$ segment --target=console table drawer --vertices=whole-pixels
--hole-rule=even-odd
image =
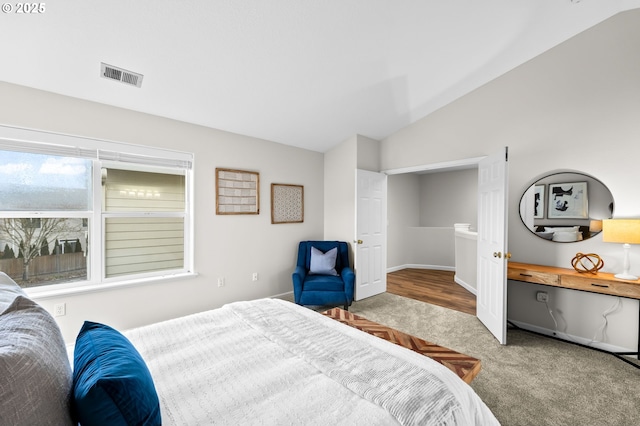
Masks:
[[[553,273],[540,271],[523,268],[519,268],[509,267],[507,273],[507,278],[513,280],[550,285],[554,285],[556,286],[560,284],[560,275]]]
[[[568,275],[563,275],[561,278],[561,284],[563,287],[599,293],[631,298],[640,299],[640,284],[633,282],[626,282],[602,279],[600,279],[586,275],[582,276]]]

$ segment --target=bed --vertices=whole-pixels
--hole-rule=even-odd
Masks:
[[[279,299],[263,299],[229,304],[220,308],[121,332],[102,324],[86,322],[79,334],[70,363],[61,337],[52,339],[50,328],[44,335],[48,341],[45,345],[56,361],[46,361],[52,370],[46,374],[62,376],[32,401],[24,401],[31,397],[0,384],[0,423],[23,424],[74,424],[82,415],[84,400],[77,394],[87,378],[95,388],[94,376],[104,373],[88,367],[96,357],[115,371],[121,368],[143,378],[139,382],[128,377],[120,385],[103,377],[109,384],[89,398],[88,411],[104,405],[117,411],[133,410],[132,417],[106,422],[105,410],[87,414],[100,417],[81,424],[153,424],[174,425],[245,424],[350,424],[382,425],[399,424],[485,425],[499,424],[492,413],[468,385],[449,369],[425,356],[348,326],[306,308]],[[23,295],[2,295],[3,287],[0,283],[0,332],[16,332],[5,321],[24,306],[44,317],[51,316]],[[16,369],[1,359],[0,375],[15,383],[26,381],[14,374]],[[43,365],[33,359],[42,355],[40,348],[22,356],[22,363]],[[0,356],[5,357],[4,345],[0,341]],[[48,328],[55,324],[52,318],[47,318]],[[118,388],[113,396],[109,386]],[[43,406],[41,399],[52,399]],[[27,332],[23,323],[19,332]]]

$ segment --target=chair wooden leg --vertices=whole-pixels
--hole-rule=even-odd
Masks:
[[[344,310],[347,311],[348,311],[348,304],[345,304],[344,306]]]

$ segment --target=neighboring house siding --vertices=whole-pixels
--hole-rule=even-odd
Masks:
[[[177,268],[181,268],[184,262],[184,220],[180,218],[107,218],[105,229],[106,265],[106,277],[129,274],[149,272]]]
[[[108,215],[105,219],[105,277],[151,272],[182,267],[184,263],[184,217],[170,217],[185,210],[185,194],[184,175],[164,174],[115,169],[104,169],[103,174],[105,211]],[[136,211],[161,215],[167,214],[167,217],[135,217]],[[126,217],[109,217],[109,213],[117,213]]]

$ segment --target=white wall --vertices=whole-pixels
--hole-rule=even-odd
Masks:
[[[195,269],[198,274],[196,278],[137,286],[129,288],[37,300],[51,312],[55,303],[66,302],[67,316],[57,318],[66,341],[73,341],[84,320],[100,321],[124,329],[220,306],[231,301],[266,297],[292,291],[291,274],[294,268],[298,241],[306,239],[321,239],[323,235],[323,154],[216,130],[4,83],[0,83],[0,124],[15,126],[116,141],[189,151],[195,153]],[[217,215],[215,211],[215,167],[236,168],[260,172],[260,215]],[[270,186],[272,182],[304,185],[304,222],[297,224],[270,224]],[[226,286],[218,288],[216,282],[217,277],[226,277]],[[259,281],[252,282],[252,272],[259,272]]]
[[[432,173],[420,175],[421,200],[420,211],[420,226],[440,226],[453,227],[454,223],[469,223],[472,229],[476,229],[477,223],[477,204],[478,172],[477,168],[470,169]]]
[[[324,240],[346,241],[350,248],[350,261],[355,267],[355,253],[353,243],[356,233],[356,169],[360,169],[379,172],[380,152],[379,141],[360,135],[354,135],[325,153],[324,166],[324,181],[326,190],[324,196],[325,219],[324,224]]]
[[[376,140],[360,135],[356,135],[357,145],[357,168],[360,169],[376,172],[380,172],[380,142]]]
[[[387,186],[388,200],[387,217],[388,221],[387,236],[387,268],[391,270],[401,269],[405,265],[409,263],[408,259],[412,251],[417,248],[409,244],[408,237],[412,228],[419,226],[420,216],[420,207],[419,203],[420,195],[419,176],[414,174],[400,174],[388,176]]]
[[[621,246],[603,243],[600,236],[580,243],[554,244],[536,237],[527,230],[519,218],[518,205],[521,196],[533,179],[557,170],[577,170],[594,176],[608,186],[614,196],[616,217],[640,217],[640,197],[637,190],[637,159],[640,155],[640,60],[640,10],[634,10],[616,16],[560,45],[381,141],[381,166],[383,170],[402,168],[482,156],[493,152],[503,146],[509,146],[509,249],[515,261],[570,267],[570,260],[577,252],[601,254],[605,262],[605,271],[619,271],[622,263]],[[567,333],[591,338],[602,320],[601,314],[614,303],[616,298],[552,288],[550,306],[562,313]],[[509,287],[508,317],[547,327],[552,321],[543,304],[535,301],[535,286],[512,282]],[[638,301],[624,299],[622,308],[609,315],[608,343],[631,349],[637,347],[638,329]],[[640,246],[631,248],[631,273],[640,274]]]
[[[356,135],[333,148],[324,154],[324,183],[326,190],[324,194],[324,240],[330,240],[347,241],[351,248],[355,234],[355,172],[357,164],[358,147]],[[350,260],[353,264],[353,253],[351,252]]]

